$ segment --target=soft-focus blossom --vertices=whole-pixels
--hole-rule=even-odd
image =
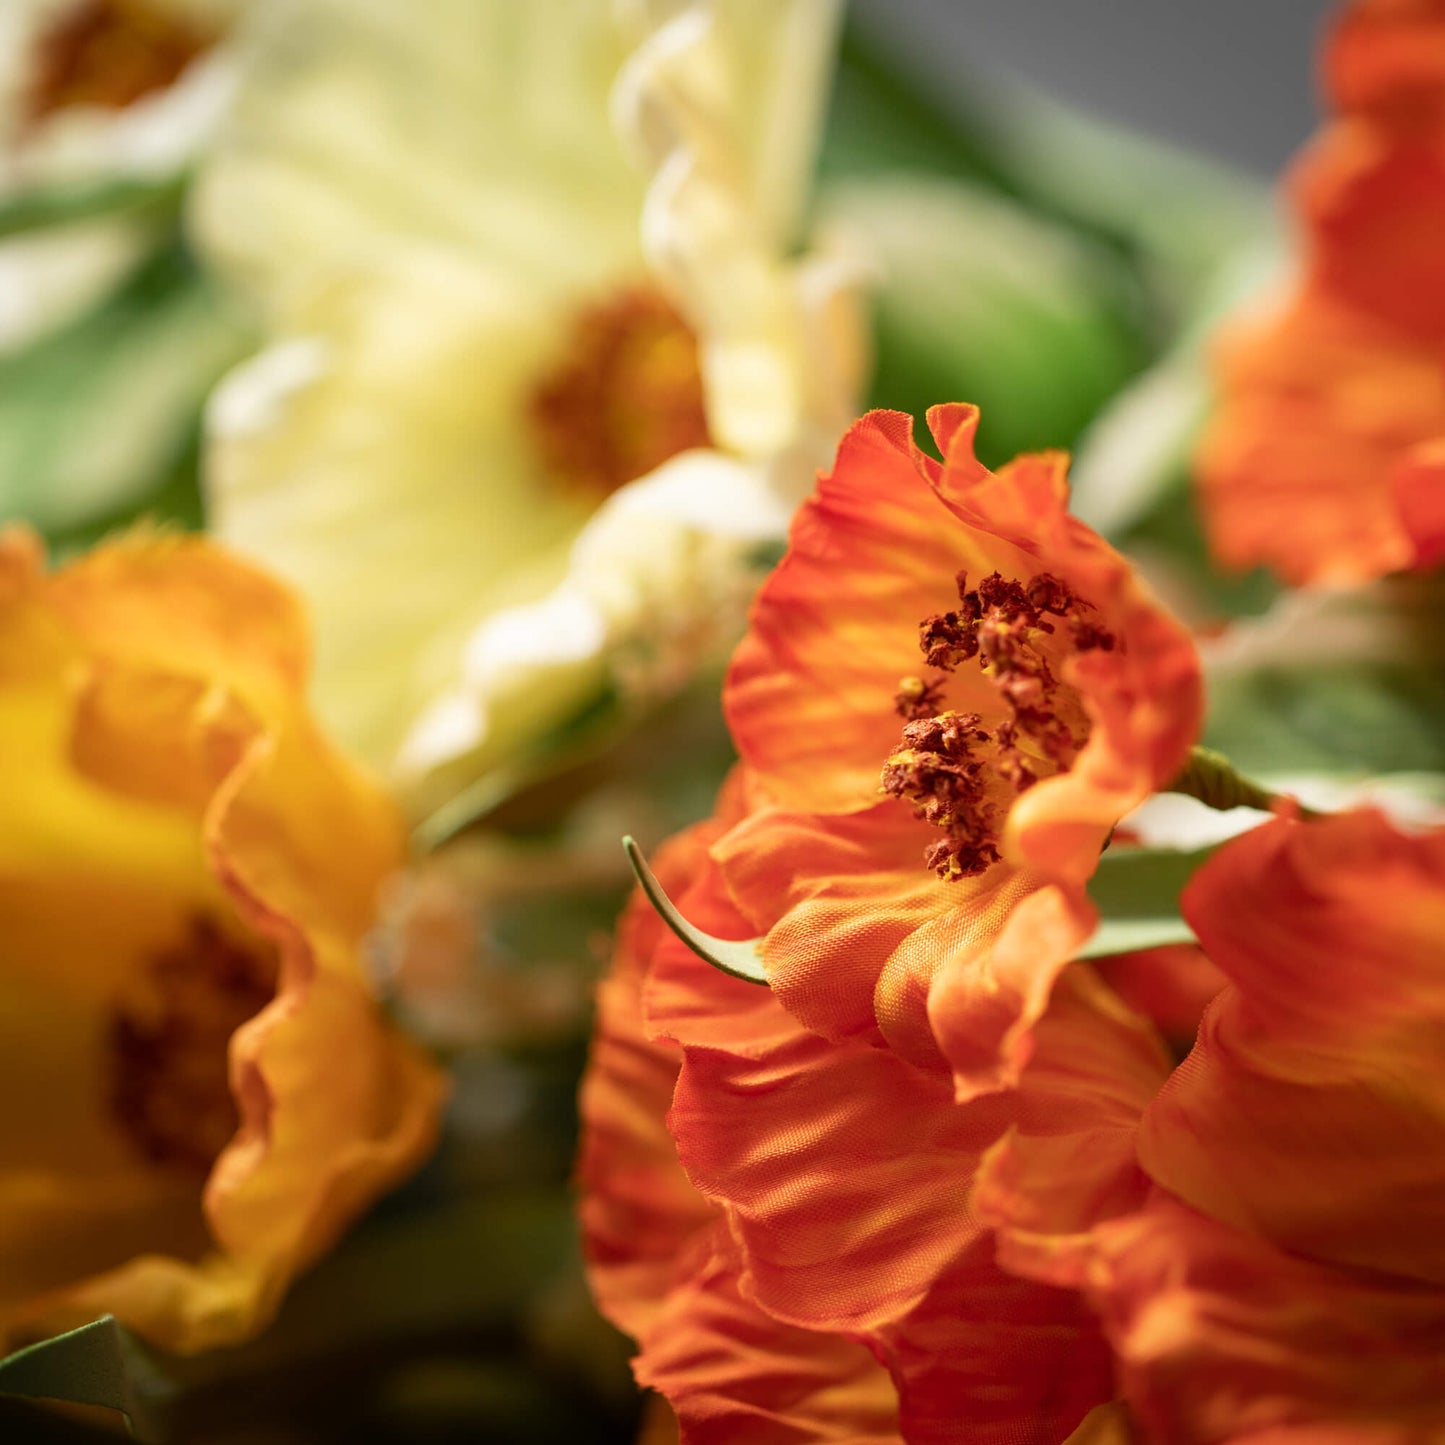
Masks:
[[[211,138],[228,102],[234,76],[228,33],[238,11],[236,0],[10,0],[0,11],[0,199],[93,187],[102,211],[104,186],[175,180]],[[89,214],[84,206],[75,220],[0,240],[0,353],[13,349],[85,308],[133,268],[156,240],[155,219],[142,213]]]
[[[286,1286],[381,1190],[415,1167],[432,1143],[441,1085],[431,1066],[383,1024],[366,989],[359,952],[380,880],[400,861],[401,823],[390,804],[320,736],[302,701],[308,661],[297,604],[275,583],[204,542],[137,531],[47,575],[34,538],[12,528],[0,543],[0,709],[4,732],[0,872],[5,974],[0,1050],[5,1105],[0,1171],[0,1338],[12,1344],[111,1312],[164,1347],[189,1351],[236,1341],[268,1322]]]
[[[1066,973],[1038,1030],[1037,1049],[1018,1090],[959,1105],[949,1080],[856,1037],[833,1043],[799,1026],[770,991],[721,975],[680,945],[638,899],[625,922],[618,959],[600,997],[599,1029],[584,1093],[583,1210],[592,1283],[604,1311],[638,1342],[637,1378],[663,1392],[678,1411],[684,1441],[785,1440],[1062,1441],[1092,1407],[1113,1397],[1109,1359],[1096,1326],[1075,1294],[1010,1278],[994,1264],[992,1241],[963,1204],[981,1155],[1012,1125],[1059,1160],[1080,1218],[1136,1201],[1132,1124],[1168,1068],[1159,1040],[1081,965]],[[659,856],[662,876],[689,917],[722,934],[745,927],[706,851],[748,804],[746,780],[734,779],[716,820],[682,837]]]
[[[1445,1260],[1439,1227],[1445,1135],[1445,831],[1404,834],[1377,812],[1363,810],[1305,824],[1277,819],[1226,845],[1185,891],[1185,914],[1229,983],[1209,1008],[1193,1052],[1142,1114],[1138,1158],[1153,1187],[1140,1208],[1065,1220],[1055,1210],[1057,1160],[1038,1157],[1027,1138],[1004,1140],[991,1156],[973,1203],[985,1220],[1003,1229],[1000,1259],[1025,1274],[1081,1286],[1098,1309],[1119,1362],[1121,1389],[1145,1440],[1161,1444],[1279,1440],[1424,1442],[1445,1438]]]
[[[1264,563],[1293,583],[1354,583],[1398,569],[1432,564],[1445,554],[1440,449],[1445,441],[1445,256],[1438,239],[1445,225],[1445,5],[1438,0],[1355,0],[1336,24],[1324,58],[1324,83],[1337,115],[1295,165],[1290,190],[1305,235],[1301,272],[1291,294],[1266,316],[1241,322],[1221,342],[1217,365],[1219,407],[1198,454],[1199,486],[1213,551],[1230,568]]]
[[[208,483],[220,532],[268,560],[301,586],[318,619],[318,706],[343,737],[434,802],[486,768],[518,758],[610,686],[629,698],[671,688],[730,627],[755,580],[747,561],[760,540],[776,537],[848,415],[861,362],[841,271],[817,258],[791,259],[837,14],[828,0],[641,6],[313,0],[260,11],[253,69],[230,141],[203,178],[197,220],[211,253],[255,294],[277,343],[225,385],[214,404]]]
[[[974,408],[947,405],[929,413],[941,463],[914,444],[910,417],[873,412],[845,435],[834,467],[796,519],[787,556],[762,590],[727,681],[725,704],[740,753],[756,783],[758,806],[716,846],[729,885],[754,933],[764,932],[763,958],[776,996],[801,1023],[828,1038],[885,1042],[914,1064],[951,1068],[962,1095],[1011,1083],[1028,1052],[1027,1027],[1044,1010],[1051,983],[1095,925],[1083,888],[1116,822],[1177,772],[1197,734],[1201,704],[1197,659],[1187,634],[1159,607],[1122,557],[1067,513],[1066,459],[1060,454],[1025,455],[993,475],[973,456]]]

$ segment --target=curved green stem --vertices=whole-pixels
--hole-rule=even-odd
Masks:
[[[1192,796],[1210,808],[1223,811],[1242,806],[1270,812],[1287,800],[1287,795],[1272,792],[1238,772],[1226,756],[1209,748],[1194,746],[1184,766],[1161,790]],[[1312,810],[1299,806],[1300,815],[1307,818],[1321,816]]]

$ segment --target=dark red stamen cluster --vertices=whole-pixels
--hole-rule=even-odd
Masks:
[[[276,965],[272,952],[244,946],[225,933],[211,916],[202,913],[190,920],[184,938],[148,957],[136,990],[115,1009],[108,1031],[110,1062],[109,1101],[113,1115],[133,1144],[150,1162],[205,1173],[237,1129],[238,1117],[229,1086],[228,1049],[232,1033],[269,1003],[275,993]]]
[[[1038,573],[1025,584],[994,572],[970,590],[965,573],[957,576],[959,607],[924,619],[918,631],[925,664],[945,674],[976,657],[1006,708],[1007,716],[990,730],[978,714],[943,710],[945,679],[903,678],[894,708],[906,721],[900,746],[887,760],[880,780],[883,793],[913,802],[916,816],[940,828],[945,836],[926,850],[927,864],[946,880],[978,875],[999,860],[999,824],[1010,794],[1017,795],[1038,780],[1038,764],[1045,761],[1054,772],[1067,770],[1083,743],[1063,708],[1067,686],[1059,681],[1038,644],[1043,636],[1057,632],[1052,618],[1067,619],[1068,643],[1076,651],[1114,649],[1115,635],[1080,614],[1091,606],[1050,573]]]

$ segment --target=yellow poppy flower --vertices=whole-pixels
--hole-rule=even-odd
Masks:
[[[0,534],[0,783],[6,804],[0,819],[0,1093],[0,1349],[112,1312],[161,1346],[186,1352],[236,1341],[266,1324],[287,1284],[381,1190],[414,1167],[431,1147],[442,1088],[437,1071],[380,1020],[366,987],[357,949],[370,924],[377,885],[401,860],[401,828],[388,801],[324,741],[302,702],[308,657],[296,603],[276,584],[204,541],[137,531],[47,575],[35,537],[15,527]]]
[[[611,685],[629,698],[670,688],[740,621],[758,540],[777,536],[851,413],[863,358],[849,272],[827,258],[792,255],[837,16],[834,0],[719,0],[688,6],[474,0],[311,0],[268,28],[263,7],[232,131],[202,175],[193,220],[211,256],[254,295],[276,343],[223,385],[212,408],[207,478],[212,520],[224,537],[264,558],[301,588],[318,621],[318,707],[339,736],[429,800],[525,750]]]

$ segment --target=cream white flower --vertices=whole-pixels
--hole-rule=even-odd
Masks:
[[[235,74],[227,39],[240,0],[6,0],[0,7],[0,206],[26,193],[96,190],[96,210],[78,204],[75,219],[6,238],[0,245],[0,354],[15,350],[93,304],[135,267],[155,242],[154,221],[133,207],[114,211],[104,206],[103,187],[134,182],[159,184],[179,175],[205,147],[226,109]]]
[[[304,589],[316,618],[320,708],[351,745],[396,775],[425,810],[473,778],[524,757],[547,733],[609,687],[630,698],[669,689],[737,624],[757,543],[778,537],[854,406],[863,356],[849,273],[823,256],[792,256],[810,172],[837,19],[835,0],[717,0],[689,5],[583,0],[312,0],[258,12],[254,57],[231,136],[202,175],[194,221],[211,255],[254,294],[276,344],[224,384],[212,407],[207,469],[213,523],[227,539],[262,556]]]

